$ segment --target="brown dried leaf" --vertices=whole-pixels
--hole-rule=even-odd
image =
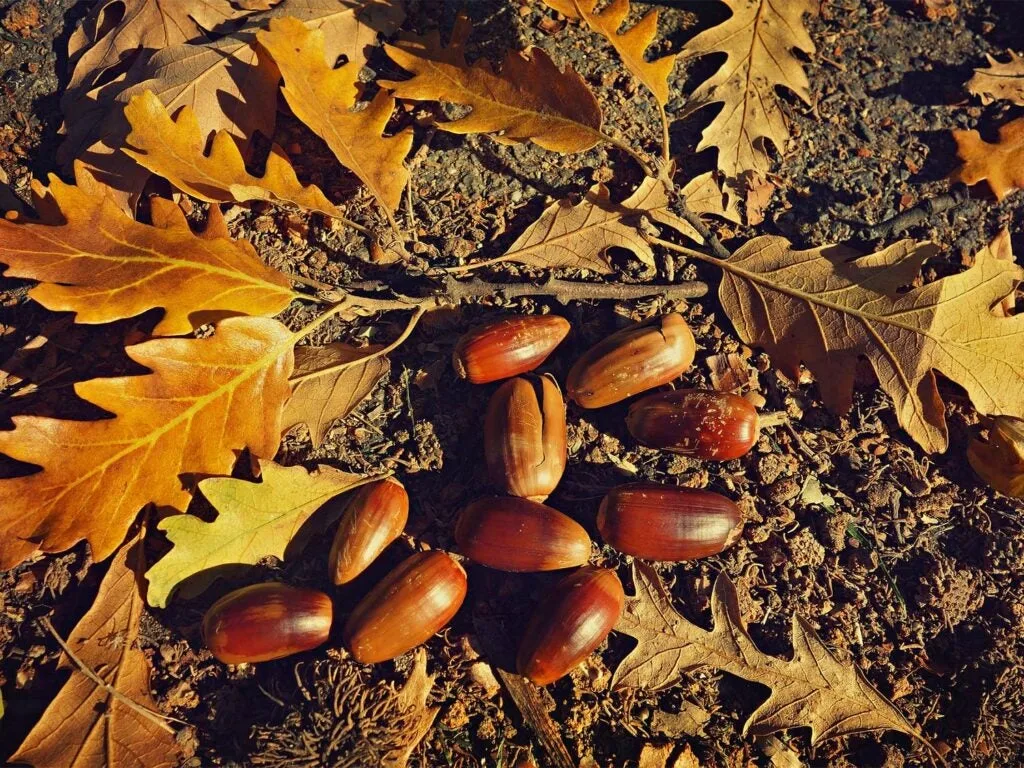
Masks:
[[[1015,264],[1015,256],[1012,249],[1011,237],[1008,229],[1004,227],[985,248],[986,256],[990,256],[995,259],[1003,260],[1011,264]],[[1003,317],[1013,316],[1016,305],[1016,297],[1015,292],[1011,292],[992,308],[994,313]]]
[[[282,409],[289,394],[295,337],[284,325],[270,318],[231,318],[218,323],[214,336],[203,339],[156,339],[126,348],[129,358],[153,372],[145,375],[89,380],[75,385],[75,395],[112,414],[112,418],[86,422],[35,416],[15,416],[15,430],[0,432],[0,451],[19,461],[42,466],[43,470],[24,477],[0,480],[0,569],[9,569],[39,549],[48,552],[65,550],[84,538],[89,542],[94,560],[105,560],[118,545],[140,509],[149,502],[183,511],[191,498],[184,486],[195,476],[228,474],[240,449],[247,448],[256,456],[273,457],[280,442]]]
[[[693,58],[715,53],[725,53],[727,58],[724,64],[692,93],[685,110],[686,115],[712,104],[724,102],[724,107],[703,132],[698,151],[711,147],[718,147],[718,167],[731,180],[750,172],[764,175],[771,167],[764,140],[770,140],[782,154],[789,144],[789,129],[776,88],[782,85],[810,104],[809,83],[800,61],[792,53],[793,48],[810,54],[816,49],[802,22],[803,15],[817,10],[815,0],[793,0],[783,3],[766,0],[722,0],[732,9],[732,16],[722,23],[697,35],[686,44],[681,55]]]
[[[449,102],[472,107],[472,111],[460,119],[437,123],[437,127],[458,134],[501,132],[496,138],[508,142],[532,141],[542,148],[563,153],[584,151],[604,140],[601,130],[602,115],[598,102],[581,77],[569,66],[562,72],[544,51],[538,48],[506,54],[499,74],[486,60],[479,60],[470,66],[465,61],[464,46],[470,32],[469,20],[460,15],[448,46],[442,48],[437,31],[423,38],[406,39],[396,45],[386,45],[385,50],[394,61],[415,76],[406,81],[380,81],[382,86],[391,89],[397,98]]]
[[[405,732],[401,743],[383,757],[381,761],[382,768],[405,768],[412,753],[430,731],[440,707],[429,707],[426,703],[435,680],[435,676],[427,674],[427,653],[422,647],[414,652],[413,669],[404,685],[395,698],[399,710],[408,713],[406,719],[411,721]]]
[[[409,173],[403,162],[412,145],[413,135],[409,128],[390,138],[382,135],[394,107],[395,100],[381,89],[364,111],[350,111],[361,92],[358,79],[360,64],[351,61],[336,69],[327,60],[323,33],[309,30],[299,21],[290,17],[271,20],[270,31],[257,33],[259,42],[272,56],[284,79],[283,93],[294,114],[326,142],[341,164],[350,170],[363,182],[389,215],[398,207]]]
[[[186,105],[173,121],[160,100],[149,91],[133,97],[125,109],[125,115],[132,128],[125,152],[148,170],[165,178],[184,192],[208,202],[221,202],[259,200],[288,204],[334,216],[342,215],[316,185],[302,186],[282,149],[275,144],[267,159],[265,172],[261,178],[249,174],[237,143],[226,131],[220,131],[214,137],[209,155],[204,153],[205,141],[194,112]]]
[[[218,208],[214,207],[205,233],[194,235],[179,208],[169,201],[154,197],[152,211],[154,227],[134,221],[108,196],[108,190],[80,165],[76,165],[77,186],[68,185],[52,175],[49,188],[36,184],[35,194],[60,210],[64,223],[0,220],[0,260],[10,266],[4,275],[41,281],[28,295],[50,310],[75,312],[79,323],[102,323],[135,316],[156,306],[166,311],[153,335],[184,335],[202,324],[230,315],[274,315],[286,307],[295,295],[286,276],[264,265],[249,242],[229,240]]]
[[[179,764],[181,758],[173,730],[155,714],[150,714],[126,704],[125,698],[144,710],[158,711],[150,691],[150,667],[138,641],[143,602],[138,584],[145,564],[141,532],[119,550],[101,584],[93,604],[67,638],[67,643],[79,660],[124,698],[115,697],[108,688],[101,687],[75,667],[65,655],[60,666],[73,669],[71,675],[11,759],[14,763],[27,763],[42,768],[168,768]]]
[[[838,660],[806,621],[795,615],[792,625],[794,656],[789,662],[763,653],[755,646],[741,619],[734,584],[723,574],[715,582],[711,605],[714,628],[709,632],[687,621],[673,606],[671,595],[652,566],[639,561],[634,563],[635,596],[627,598],[625,609],[615,629],[639,641],[614,673],[612,686],[659,690],[676,684],[683,673],[707,666],[770,687],[771,695],[746,721],[743,734],[761,735],[792,727],[810,726],[812,746],[826,739],[869,731],[895,730],[928,743],[914,726],[868,681],[857,665]]]
[[[951,175],[952,179],[972,186],[986,179],[997,200],[1002,200],[1010,193],[1024,187],[1024,116],[1000,126],[997,143],[989,143],[983,140],[979,132],[974,130],[963,131],[955,129],[952,133],[958,149],[957,154],[962,163]]]
[[[996,100],[1007,100],[1019,106],[1024,106],[1024,56],[1009,51],[1010,61],[1003,63],[986,54],[990,67],[975,69],[973,77],[967,82],[967,88],[970,93],[979,97],[983,104],[989,104]]]
[[[977,409],[982,413],[1024,416],[1024,316],[1002,318],[991,309],[1013,291],[1024,275],[1018,266],[980,251],[971,269],[900,294],[899,289],[912,283],[925,260],[937,252],[935,245],[902,241],[872,255],[861,256],[843,246],[826,246],[797,252],[784,237],[755,237],[726,260],[716,262],[725,272],[718,296],[744,343],[765,348],[781,370],[796,379],[801,362],[816,376],[825,405],[839,413],[849,410],[858,358],[865,355],[878,376],[882,388],[893,400],[899,424],[927,451],[945,451],[948,440],[943,403],[936,389],[936,371],[964,387]]]
[[[388,372],[391,365],[385,356],[366,358],[383,348],[379,346],[356,348],[343,343],[335,343],[322,346],[299,345],[295,349],[295,371],[291,379],[293,392],[285,407],[283,421],[286,430],[299,424],[307,424],[314,449],[320,447],[332,423],[347,416],[373,389]]]

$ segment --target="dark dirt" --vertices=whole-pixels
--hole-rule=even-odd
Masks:
[[[964,446],[977,419],[962,392],[945,383],[952,446],[945,455],[925,456],[898,427],[886,396],[865,376],[851,412],[840,418],[824,410],[813,382],[787,380],[756,350],[747,358],[766,409],[786,411],[794,428],[768,430],[750,455],[726,464],[703,463],[638,447],[624,429],[624,407],[569,412],[570,468],[550,502],[596,533],[593,515],[605,489],[638,478],[716,489],[740,501],[749,520],[743,541],[717,558],[662,568],[685,616],[707,627],[710,586],[720,570],[733,577],[754,639],[765,652],[788,655],[791,615],[806,615],[836,652],[851,659],[956,766],[1017,766],[1024,762],[1024,507],[983,487],[964,461]],[[911,2],[824,0],[820,16],[807,22],[818,51],[807,60],[813,107],[788,98],[794,141],[772,176],[761,225],[719,230],[729,247],[755,234],[782,233],[802,247],[845,240],[929,196],[945,193],[955,160],[950,128],[977,128],[987,135],[1023,110],[998,103],[982,108],[962,87],[974,67],[1024,40],[1024,10],[1020,3],[956,0],[958,18],[928,21]],[[479,425],[491,387],[473,387],[457,379],[447,360],[457,336],[480,319],[504,311],[561,312],[575,324],[570,338],[544,368],[563,380],[570,364],[590,343],[630,320],[672,308],[659,301],[564,306],[542,300],[492,301],[431,314],[393,358],[391,377],[314,452],[303,433],[287,439],[277,460],[285,464],[323,462],[351,470],[395,470],[414,500],[408,534],[432,547],[451,548],[453,520],[463,505],[486,491]],[[154,684],[162,708],[192,725],[180,734],[189,766],[298,764],[298,748],[316,760],[344,727],[346,712],[329,699],[330,681],[353,679],[352,662],[336,649],[232,671],[201,648],[197,628],[204,609],[233,584],[219,584],[200,599],[146,617],[142,634],[155,667]],[[545,197],[579,193],[601,179],[621,198],[640,177],[629,158],[600,149],[568,157],[421,129],[414,175],[417,266],[455,264],[459,258],[496,256],[542,209]],[[630,642],[614,635],[605,651],[549,689],[553,714],[573,755],[592,755],[600,766],[635,766],[643,744],[666,739],[691,746],[704,766],[770,765],[779,743],[743,738],[741,725],[766,695],[765,689],[705,670],[660,695],[610,692],[609,673]],[[413,763],[430,766],[513,765],[535,745],[512,701],[502,696],[477,664],[480,638],[515,632],[553,576],[506,576],[472,566],[470,596],[455,622],[428,645],[440,718]],[[88,606],[102,572],[81,548],[0,574],[0,684],[6,705],[0,755],[12,752],[65,678],[54,670],[59,648],[31,618],[49,614],[65,634]],[[66,39],[88,3],[0,0],[0,166],[23,199],[31,175],[52,172]],[[657,141],[656,114],[605,44],[574,25],[548,35],[539,24],[555,17],[538,4],[482,0],[465,4],[476,24],[470,53],[497,59],[507,48],[536,44],[578,69],[600,96],[610,129],[651,150]],[[322,222],[258,206],[231,217],[234,234],[250,238],[268,261],[326,282],[378,276],[361,241]],[[977,188],[965,205],[911,229],[906,236],[939,242],[943,256],[926,267],[925,280],[960,270],[1004,226],[1009,226],[1017,252],[1024,252],[1024,193],[999,203]],[[816,766],[894,766],[928,764],[930,755],[902,735],[869,734],[810,747],[806,728],[779,733],[782,745]],[[701,347],[686,384],[708,385],[710,355],[743,351],[712,295],[684,307]],[[59,333],[58,356],[75,376],[123,366],[115,346],[127,324],[117,332],[73,329]],[[283,120],[278,143],[303,146],[299,173],[344,199],[354,188],[301,126]],[[708,2],[664,3],[661,52],[675,52],[692,34],[724,18],[724,6]],[[1,296],[4,358],[53,319],[15,287]],[[247,581],[274,578],[327,589],[324,543],[293,563],[266,563]],[[711,154],[693,154],[706,113],[672,127],[673,150],[689,177],[713,166]],[[715,286],[713,271],[659,254],[659,274],[647,274],[626,260],[619,278],[628,281],[700,277]],[[410,29],[449,28],[460,3],[410,0]],[[404,320],[389,316],[323,332],[374,341],[394,338]],[[362,579],[338,593],[341,612],[410,549],[401,541]],[[711,68],[707,61],[676,69],[674,108]],[[410,663],[406,657],[359,674],[369,682],[400,680]],[[594,560],[628,573],[628,558],[596,544]],[[403,123],[428,117],[433,110],[417,104],[402,116]],[[370,61],[379,75],[401,75],[383,58]],[[365,201],[350,200],[349,216],[364,217]],[[490,276],[515,279],[520,271],[508,266]],[[295,728],[314,734],[296,748]],[[60,409],[59,389],[41,402]]]

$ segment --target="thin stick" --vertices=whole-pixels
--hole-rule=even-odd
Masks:
[[[656,245],[708,263],[714,264],[718,264],[721,259],[713,257],[703,252],[681,246],[668,241],[653,237],[647,237],[646,240],[651,244]],[[729,255],[727,249],[725,254]]]
[[[599,132],[602,139],[624,152],[636,161],[646,176],[655,177],[656,173],[654,168],[644,156],[635,150],[626,142],[613,136],[603,132]]]
[[[337,287],[314,279],[292,274],[288,274],[287,277],[293,282],[315,288],[321,290],[333,291],[337,289]]]
[[[52,625],[46,616],[38,618],[39,623],[49,632],[67,655],[86,677],[109,694],[142,716],[150,720],[168,732],[173,734],[174,730],[168,725],[167,721],[175,722],[184,725],[189,725],[185,721],[154,711],[135,702],[107,683],[77,656]]]
[[[329,214],[330,216],[344,225],[353,229],[368,237],[373,237],[374,233],[368,228],[340,215]]]
[[[861,232],[861,237],[866,240],[873,240],[880,239],[902,232],[911,227],[922,223],[932,216],[952,209],[966,202],[969,198],[969,189],[966,184],[957,183],[950,189],[949,193],[935,197],[924,199],[913,207],[891,218],[865,228]]]

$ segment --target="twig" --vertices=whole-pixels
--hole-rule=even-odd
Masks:
[[[185,721],[154,711],[135,702],[107,683],[77,656],[55,629],[47,617],[41,617],[37,620],[46,629],[83,674],[95,684],[122,703],[167,731],[173,734],[174,730],[168,725],[167,721],[175,722],[184,725],[189,725]]]
[[[726,248],[712,231],[686,203],[686,196],[676,191],[675,193],[680,215],[699,233],[705,243],[718,259],[728,259],[731,255],[730,251]]]
[[[966,202],[969,198],[969,190],[966,184],[957,183],[946,194],[924,199],[911,208],[891,218],[865,228],[860,233],[863,240],[873,240],[882,239],[905,230],[922,223],[932,216],[952,209]]]
[[[645,284],[591,283],[552,278],[540,284],[526,283],[493,283],[475,278],[467,281],[459,281],[449,277],[445,282],[444,297],[455,301],[490,296],[499,293],[507,298],[530,296],[550,296],[564,304],[570,301],[597,300],[629,300],[661,295],[668,299],[690,299],[704,296],[707,292],[707,285],[699,281],[688,281],[671,284]]]

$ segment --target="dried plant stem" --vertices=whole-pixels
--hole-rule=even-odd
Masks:
[[[157,712],[135,702],[107,683],[79,658],[55,629],[47,617],[42,617],[37,620],[50,634],[76,666],[87,678],[123,704],[168,732],[173,734],[174,730],[168,725],[168,721],[188,725],[185,721]]]
[[[664,105],[659,102],[658,107],[662,131],[662,160],[667,166],[671,160],[670,147],[669,124],[666,112]]]
[[[653,237],[646,237],[648,243],[659,246],[683,255],[709,263],[716,264],[719,260],[703,252],[673,243],[672,242]],[[726,258],[731,254],[723,247],[726,255],[722,258]]]
[[[913,207],[891,218],[865,228],[860,233],[865,240],[876,240],[900,233],[911,227],[924,223],[929,218],[934,215],[945,212],[961,205],[969,199],[969,189],[966,184],[957,183],[945,194],[921,200]]]
[[[368,228],[349,219],[338,215],[332,215],[331,217],[346,226],[364,235],[372,238],[374,235],[373,231]]]
[[[623,140],[600,131],[601,138],[606,142],[626,153],[637,162],[645,175],[653,177],[656,176],[656,172],[649,160]],[[667,132],[667,123],[665,129]]]

